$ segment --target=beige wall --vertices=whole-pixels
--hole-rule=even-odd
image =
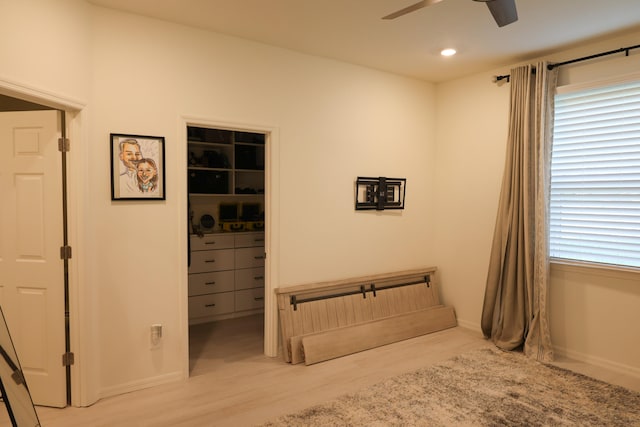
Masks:
[[[436,263],[440,269],[444,302],[455,307],[459,324],[479,330],[480,315],[484,293],[484,284],[504,163],[509,99],[509,89],[507,85],[497,86],[491,82],[492,74],[485,73],[453,82],[439,85],[437,91],[437,138],[436,213],[436,245],[438,249]]]
[[[52,98],[59,97],[84,104],[88,99],[89,65],[90,43],[88,21],[89,6],[82,0],[24,0],[18,1],[0,0],[0,79],[5,83],[16,83],[23,90],[38,89]]]
[[[440,267],[444,300],[455,307],[461,325],[478,329],[488,256],[503,165],[508,107],[508,85],[495,86],[488,72],[437,86],[342,63],[85,5],[81,0],[27,0],[19,2],[2,1],[0,80],[87,104],[72,125],[77,129],[72,161],[72,207],[74,255],[72,284],[74,345],[79,357],[74,370],[74,404],[87,404],[105,396],[181,378],[185,374],[186,318],[186,146],[184,138],[184,116],[267,127],[278,135],[273,212],[274,287],[432,265]],[[638,366],[638,289],[636,277],[586,284],[582,272],[555,273],[552,282],[554,344],[568,353],[635,370]],[[167,201],[163,202],[111,202],[109,180],[109,132],[161,135],[166,138]],[[353,208],[353,181],[358,175],[407,177],[407,209],[402,212],[355,212]],[[162,349],[150,351],[148,336],[151,323],[165,325]],[[62,62],[53,67],[50,58],[64,46]],[[39,28],[43,33],[25,35],[24,27]],[[624,355],[611,342],[625,340]],[[617,316],[608,315],[616,306]],[[41,55],[24,55],[38,50]]]
[[[71,297],[72,349],[79,356],[72,368],[72,387],[74,391],[74,402],[86,404],[94,401],[100,386],[98,367],[99,360],[97,326],[91,289],[84,277],[86,266],[83,259],[84,193],[86,188],[80,177],[84,174],[82,165],[86,164],[85,147],[88,124],[89,83],[91,72],[90,8],[84,0],[26,0],[20,1],[0,0],[0,92],[71,111],[67,123],[74,146],[68,157],[72,167],[69,173],[69,213],[70,219],[69,236],[74,256],[70,263]]]
[[[183,368],[183,315],[177,302],[186,291],[186,147],[183,116],[273,128],[278,130],[277,199],[272,201],[279,225],[272,230],[279,243],[267,256],[279,274],[273,277],[276,286],[428,266],[433,262],[432,233],[434,150],[434,90],[431,84],[184,27],[96,8],[92,25],[91,124],[89,134],[87,179],[89,183],[87,217],[89,282],[97,299],[101,394],[108,395],[176,378]],[[110,132],[166,136],[166,203],[115,203],[110,201],[108,144]],[[354,181],[357,176],[407,177],[407,211],[379,213],[354,211]],[[149,351],[148,330],[153,322],[165,325],[162,349]]]
[[[87,405],[101,397],[175,380],[186,376],[186,160],[185,117],[273,129],[277,139],[272,207],[277,216],[272,238],[273,287],[431,265],[433,247],[423,243],[432,239],[434,148],[434,88],[431,84],[224,36],[88,6],[84,1],[31,0],[3,5],[0,75],[2,87],[17,88],[24,93],[68,100],[83,110],[69,125],[75,130],[71,163],[72,273],[72,333],[77,362],[72,369],[74,404]],[[166,137],[166,202],[111,202],[110,197],[109,133],[113,132],[158,135]],[[354,181],[357,176],[400,176],[408,178],[408,210],[401,212],[353,212]],[[159,351],[149,349],[149,325],[156,323],[164,325],[163,343]],[[53,51],[63,58],[56,69]]]
[[[455,306],[459,324],[479,331],[488,261],[504,163],[510,85],[492,83],[492,76],[510,73],[508,67],[437,85],[437,112],[436,243],[439,249],[435,261],[440,268],[445,302]],[[640,371],[640,329],[635,326],[640,322],[640,273],[624,273],[554,265],[552,269],[550,298],[552,342],[557,353],[639,375]],[[561,85],[582,83],[640,71],[636,52],[634,58],[626,58],[622,55],[561,68],[559,79]],[[587,44],[572,50],[555,54],[547,59],[556,62],[636,44],[638,33],[595,44]]]
[[[578,267],[554,264],[551,271],[551,292],[550,299],[552,340],[557,353],[640,377],[640,330],[637,326],[640,322],[640,272]],[[630,52],[630,57],[620,54],[560,68],[559,85],[565,87],[573,85],[578,86],[597,81],[606,81],[631,75],[640,78],[639,51],[635,50]],[[607,41],[583,46],[555,56],[558,61],[636,45],[640,34],[634,33]]]

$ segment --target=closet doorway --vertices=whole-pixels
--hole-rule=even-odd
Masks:
[[[265,262],[266,255],[265,246],[265,164],[268,133],[247,129],[189,122],[187,127],[188,248],[189,374],[193,376],[220,369],[236,360],[262,356],[264,352]]]

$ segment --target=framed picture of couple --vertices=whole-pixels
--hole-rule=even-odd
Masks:
[[[164,137],[120,134],[111,133],[110,137],[111,141],[111,200],[165,200]]]

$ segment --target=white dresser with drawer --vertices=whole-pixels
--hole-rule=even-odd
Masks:
[[[195,235],[190,236],[191,259],[189,269],[189,323],[194,324],[243,316],[262,312],[264,308],[264,232],[241,232],[237,233],[218,233],[206,234],[202,237]]]

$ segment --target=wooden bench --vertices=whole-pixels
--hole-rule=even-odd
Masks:
[[[440,304],[435,267],[333,281],[307,284],[275,289],[278,306],[284,357],[287,362],[311,364],[456,326],[455,312],[452,307],[446,307]]]

